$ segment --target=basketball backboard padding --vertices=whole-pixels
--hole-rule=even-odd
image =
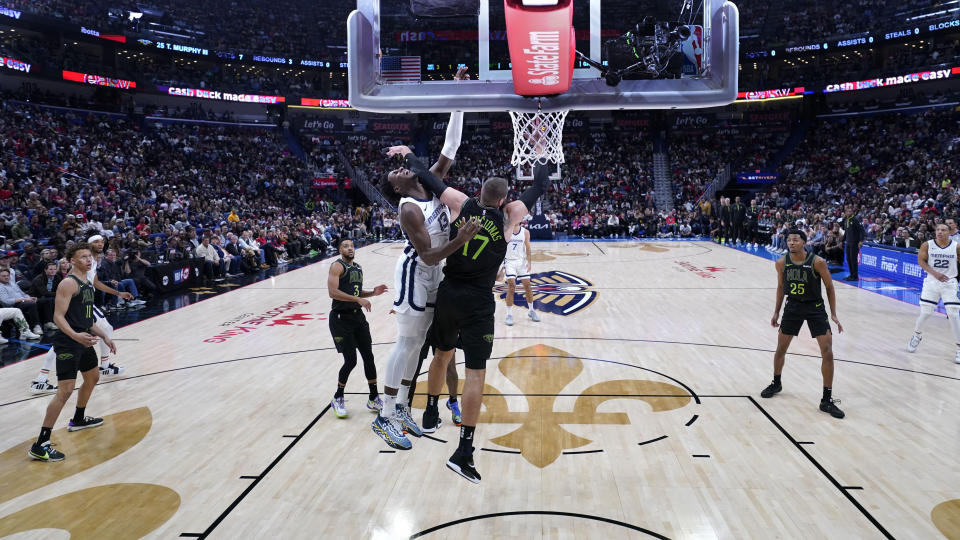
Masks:
[[[537,99],[515,95],[511,79],[484,79],[469,81],[441,81],[410,83],[385,83],[379,79],[380,58],[379,13],[379,0],[358,0],[358,9],[352,12],[347,20],[349,102],[358,110],[386,113],[441,113],[453,111],[476,112],[503,111],[536,111],[539,107],[546,111],[570,110],[680,109],[722,106],[733,102],[737,95],[739,44],[739,11],[733,2],[704,1],[704,54],[709,60],[709,69],[699,77],[655,80],[624,80],[616,87],[609,87],[594,69],[595,77],[575,76],[569,91],[561,95]]]

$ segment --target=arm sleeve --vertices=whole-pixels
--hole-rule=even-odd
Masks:
[[[446,139],[441,154],[452,160],[455,159],[456,153],[459,147],[461,140],[463,121],[463,112],[453,112],[450,116],[446,132]]]
[[[550,170],[549,165],[538,163],[535,167],[533,185],[525,190],[521,195],[519,200],[524,203],[528,210],[533,209],[538,199],[546,192],[549,187],[549,178]]]
[[[446,184],[432,173],[429,170],[417,157],[411,153],[406,156],[405,161],[408,168],[416,174],[420,181],[428,190],[432,192],[438,197],[447,189]]]

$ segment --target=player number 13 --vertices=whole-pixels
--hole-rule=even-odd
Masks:
[[[489,237],[482,235],[477,234],[472,238],[479,241],[483,242],[473,255],[471,260],[476,260],[480,254],[484,249],[489,242]],[[469,256],[468,252],[470,243],[473,240],[468,240],[463,247],[463,256]]]

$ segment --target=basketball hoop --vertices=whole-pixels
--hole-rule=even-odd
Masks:
[[[539,109],[535,112],[509,111],[513,126],[514,134],[514,149],[511,160],[512,165],[517,167],[531,166],[537,163],[544,164],[551,162],[558,164],[564,163],[564,157],[562,143],[563,126],[568,110],[549,112],[543,112]]]

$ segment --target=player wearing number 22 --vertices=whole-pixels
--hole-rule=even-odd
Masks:
[[[908,352],[915,352],[922,338],[922,326],[932,313],[942,299],[957,345],[955,362],[960,364],[960,301],[957,294],[958,258],[960,258],[960,244],[951,238],[948,226],[944,224],[938,224],[935,229],[935,237],[922,245],[918,253],[918,264],[927,274],[923,282],[920,298],[920,314],[916,320],[915,331],[907,346]]]
[[[802,325],[806,322],[811,335],[818,341],[822,359],[823,394],[819,409],[837,418],[844,418],[844,413],[838,407],[839,400],[832,399],[832,387],[834,367],[832,345],[832,333],[821,292],[821,281],[826,289],[830,307],[830,318],[837,326],[838,332],[842,332],[842,326],[836,316],[836,300],[832,278],[825,260],[812,254],[808,254],[804,249],[807,239],[803,231],[793,229],[787,232],[788,254],[776,262],[778,277],[775,312],[771,320],[771,326],[780,328],[774,360],[774,379],[761,393],[761,397],[769,398],[782,390],[781,376],[788,347],[793,337],[797,336]],[[778,323],[785,295],[787,299],[782,320]]]

